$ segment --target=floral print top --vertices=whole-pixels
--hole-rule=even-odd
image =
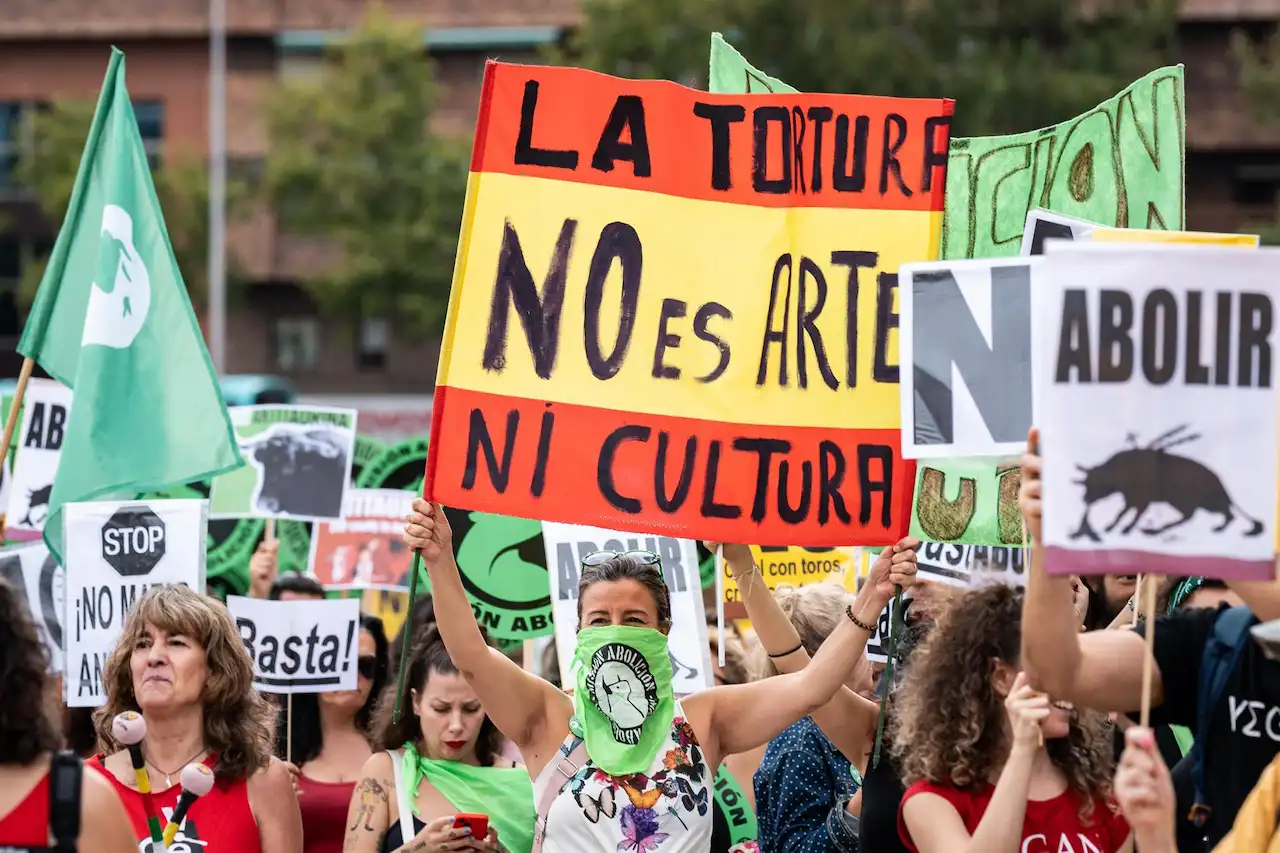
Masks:
[[[708,767],[694,733],[677,701],[670,734],[646,772],[619,777],[607,775],[588,760],[561,789],[547,816],[543,853],[581,853],[586,850],[626,853],[704,853],[710,848],[712,829],[712,785],[715,772]],[[535,791],[560,782],[553,760],[534,782]]]

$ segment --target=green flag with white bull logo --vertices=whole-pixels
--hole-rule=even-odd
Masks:
[[[176,484],[205,479],[243,465],[219,385],[173,254],[125,82],[124,54],[113,50],[65,218],[18,347],[20,353],[38,362],[53,378],[74,391],[75,405],[68,420],[43,537],[61,562],[63,505],[75,501],[127,499]]]

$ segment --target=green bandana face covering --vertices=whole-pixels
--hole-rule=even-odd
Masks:
[[[575,713],[590,758],[595,765],[613,777],[645,772],[669,733],[674,713],[672,686],[673,673],[668,650],[668,636],[654,629],[624,626],[588,627],[578,632],[575,656]]]

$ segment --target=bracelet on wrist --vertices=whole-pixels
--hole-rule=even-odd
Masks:
[[[875,633],[875,626],[863,622],[853,613],[851,604],[846,607],[846,617],[857,627],[871,634]]]

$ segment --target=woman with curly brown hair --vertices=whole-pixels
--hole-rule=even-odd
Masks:
[[[898,694],[894,752],[908,788],[899,811],[899,829],[903,842],[915,853],[1093,853],[1132,851],[1132,834],[1110,798],[1111,749],[1104,717],[1080,714],[1030,687],[1019,665],[1022,593],[1005,585],[992,585],[955,597],[915,657],[910,678]]]
[[[54,759],[60,738],[45,698],[48,685],[49,657],[28,611],[23,595],[0,577],[0,703],[0,850],[75,850],[99,853],[129,853],[137,849],[128,820],[109,783],[93,773],[84,774],[74,755],[63,754]],[[71,779],[72,797],[66,795],[61,779]],[[67,827],[69,816],[78,832],[50,831]],[[68,815],[62,811],[79,808]]]
[[[148,816],[170,817],[181,792],[180,775],[186,765],[199,762],[214,772],[215,787],[191,806],[172,844],[209,853],[302,853],[302,825],[290,773],[272,754],[275,709],[253,686],[253,666],[226,608],[216,601],[180,585],[163,585],[150,588],[135,604],[103,669],[108,702],[95,714],[99,740],[112,754],[96,756],[93,765],[113,782],[132,819],[138,840],[149,838]],[[140,712],[147,726],[141,747],[153,793],[140,793],[129,754],[115,739],[112,723],[117,714],[127,711]]]

